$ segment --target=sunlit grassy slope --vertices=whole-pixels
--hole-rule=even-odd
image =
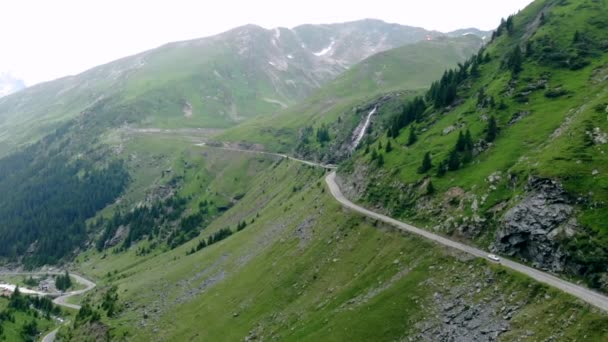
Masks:
[[[325,190],[324,171],[285,161],[278,161],[266,171],[255,176],[245,197],[234,207],[204,230],[202,238],[221,228],[229,227],[234,230],[237,223],[245,219],[249,226],[225,240],[191,255],[186,255],[199,239],[171,251],[137,257],[134,248],[129,252],[103,257],[94,253],[80,258],[78,267],[99,281],[100,291],[110,284],[117,285],[123,310],[116,317],[102,320],[111,326],[111,339],[140,341],[207,340],[239,341],[248,336],[286,340],[371,340],[385,341],[418,336],[424,323],[441,324],[443,308],[438,296],[453,299],[462,296],[468,308],[475,310],[476,305],[495,307],[500,317],[500,306],[519,306],[510,322],[510,331],[502,336],[504,340],[514,340],[526,334],[541,339],[554,335],[569,338],[586,334],[589,340],[602,340],[608,332],[601,328],[607,319],[591,308],[565,295],[483,261],[476,260],[409,235],[405,235],[342,209]],[[568,322],[556,328],[555,321]]]
[[[607,226],[608,176],[605,134],[608,130],[606,115],[608,100],[606,32],[608,7],[605,1],[536,1],[514,17],[514,31],[509,35],[506,31],[486,48],[492,60],[481,66],[479,76],[468,78],[458,89],[458,101],[448,108],[430,108],[415,125],[418,138],[415,144],[407,146],[411,127],[404,127],[396,139],[391,139],[393,150],[387,153],[379,145],[387,146],[388,138],[384,134],[371,148],[383,154],[384,165],[379,167],[363,149],[344,169],[346,174],[370,174],[363,191],[359,190],[360,200],[380,205],[396,216],[402,216],[447,234],[468,235],[485,248],[491,247],[505,211],[520,202],[531,177],[552,179],[563,185],[571,198],[576,199],[574,216],[578,226],[575,237],[557,239],[563,251],[568,254],[566,261],[586,265],[574,273],[585,276],[592,286],[608,289],[601,279],[606,274],[605,261],[607,257],[608,233]],[[455,170],[439,177],[437,173],[440,163],[448,158],[456,143],[459,133],[469,130],[475,143],[486,138],[488,119],[493,116],[497,119],[499,130],[496,140],[484,151]],[[509,57],[518,45],[523,51],[522,72],[514,76],[507,66]],[[433,169],[422,174],[417,172],[427,151],[432,156]],[[479,98],[482,91],[496,102],[495,107],[480,105]],[[463,229],[476,218],[484,220],[478,222],[479,232],[468,232]],[[430,180],[436,192],[430,195],[417,189]],[[404,192],[394,184],[401,184],[409,190]],[[501,177],[498,181],[488,178],[493,174]],[[575,65],[581,58],[586,64]]]

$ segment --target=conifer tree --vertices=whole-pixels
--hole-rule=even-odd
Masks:
[[[435,189],[431,180],[428,181],[426,189],[426,194],[429,195],[433,194],[435,191]]]
[[[393,148],[392,147],[391,141],[389,139],[385,147],[385,152],[387,153],[391,152]]]
[[[514,33],[514,16],[512,15],[510,16],[509,16],[505,24],[508,34],[511,35]]]
[[[377,160],[377,165],[380,167],[384,165],[384,159],[383,154],[379,154]]]
[[[463,134],[461,130],[459,133],[459,135],[455,146],[455,150],[459,152],[463,152],[465,149],[466,144],[464,135]]]
[[[464,136],[464,139],[465,151],[472,151],[474,144],[473,146],[473,142],[471,134],[468,128]]]
[[[423,158],[422,164],[418,170],[418,173],[425,173],[429,171],[432,167],[432,162],[430,152],[426,152]]]
[[[447,163],[447,166],[449,171],[454,171],[459,169],[460,165],[460,159],[458,153],[458,151],[454,150],[450,153]]]
[[[373,161],[377,159],[378,158],[378,154],[375,148],[373,150],[372,148],[371,156],[371,160]]]
[[[486,132],[486,139],[484,139],[488,142],[493,142],[495,139],[498,133],[498,128],[496,120],[494,116],[490,116],[488,123],[488,126]]]
[[[507,65],[509,69],[515,75],[519,74],[522,71],[523,57],[521,49],[519,45],[517,45],[510,55],[508,61]]]
[[[410,128],[410,130],[408,138],[407,146],[411,146],[412,145],[417,141],[417,137],[414,125],[413,124]]]

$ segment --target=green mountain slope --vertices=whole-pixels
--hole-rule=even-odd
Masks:
[[[465,341],[576,340],[602,341],[608,338],[608,316],[589,305],[483,259],[476,259],[407,234],[342,208],[329,194],[324,183],[325,170],[275,155],[232,150],[197,143],[199,139],[217,139],[191,127],[226,127],[282,103],[289,106],[300,95],[283,76],[301,69],[294,65],[281,71],[282,60],[269,60],[263,47],[304,49],[319,72],[298,82],[317,81],[345,67],[343,60],[365,58],[361,51],[341,51],[339,34],[356,40],[359,47],[382,46],[386,33],[377,34],[375,21],[362,21],[368,39],[333,25],[268,31],[250,25],[224,34],[240,44],[232,45],[215,38],[171,44],[140,56],[141,60],[125,58],[126,77],[106,78],[112,64],[98,70],[101,81],[77,87],[81,95],[59,96],[56,112],[48,117],[51,127],[67,120],[55,133],[0,161],[0,188],[6,193],[20,189],[14,198],[0,200],[0,211],[23,206],[13,218],[28,229],[11,230],[16,224],[0,224],[3,256],[30,260],[29,267],[59,260],[97,282],[97,287],[78,300],[84,309],[62,327],[57,340],[84,341],[103,339],[117,341],[246,340],[329,341],[461,340]],[[491,45],[474,57],[482,41],[468,35],[425,42],[374,55],[357,65],[300,104],[267,119],[252,120],[216,138],[327,161],[344,160],[339,168],[342,190],[369,207],[411,220],[422,226],[532,261],[540,267],[570,271],[601,288],[605,277],[603,232],[605,187],[604,171],[606,70],[604,1],[538,1],[501,26]],[[351,158],[347,149],[355,129],[373,108],[378,108],[367,136]],[[53,222],[52,234],[43,234],[53,210],[59,210],[67,220]],[[36,105],[25,101],[22,108],[30,108],[21,125],[35,116]],[[32,126],[22,137],[33,141],[40,127]],[[202,84],[211,84],[215,93],[201,97]],[[15,337],[22,322],[6,325]],[[432,85],[446,67],[457,67]],[[76,98],[68,114],[60,108]],[[418,172],[427,151],[431,160]],[[115,95],[97,97],[100,88]],[[253,98],[250,81],[259,82]],[[541,239],[545,229],[553,244]],[[202,112],[207,103],[216,113]],[[203,54],[210,45],[216,55]],[[23,98],[9,95],[7,103]],[[233,60],[241,52],[249,58]]]
[[[16,94],[0,98],[0,156],[23,144],[37,140],[67,120],[77,116],[103,100],[110,100],[124,107],[137,107],[141,113],[130,122],[147,127],[170,128],[196,127],[219,128],[227,127],[253,116],[271,113],[305,98],[316,88],[335,77],[349,67],[372,54],[442,34],[373,20],[365,20],[351,23],[318,26],[310,25],[290,29],[282,28],[267,30],[251,24],[211,37],[169,44],[89,70],[81,74],[34,86]]]
[[[502,24],[492,42],[482,54],[445,76],[433,86],[422,101],[424,107],[409,107],[381,127],[376,126],[375,136],[382,136],[342,167],[343,184],[352,198],[380,206],[395,216],[405,217],[432,230],[466,239],[492,250],[525,260],[537,267],[584,278],[589,285],[608,292],[608,241],[606,233],[608,186],[606,149],[608,90],[606,67],[608,62],[607,5],[605,1],[548,1],[536,1],[523,11]],[[429,164],[422,163],[427,153]]]
[[[98,288],[88,299],[99,304],[110,287],[117,286],[118,299],[114,313],[108,318],[103,308],[95,309],[102,314],[101,323],[107,327],[112,340],[214,340],[273,339],[295,341],[324,339],[333,341],[354,340],[437,340],[444,336],[459,336],[465,340],[489,340],[489,336],[500,336],[502,340],[516,340],[522,336],[571,339],[586,333],[588,340],[602,340],[608,332],[601,328],[606,322],[606,317],[565,295],[483,261],[439,247],[419,238],[395,232],[390,228],[341,209],[325,189],[323,171],[286,160],[274,161],[274,165],[261,172],[249,173],[250,181],[247,193],[234,207],[212,223],[194,240],[171,251],[154,250],[148,254],[140,254],[150,243],[144,240],[126,252],[103,254],[91,251],[79,256],[77,267],[98,281]],[[219,158],[264,159],[272,162],[276,158],[214,149],[202,149],[206,155],[200,159]],[[227,226],[233,232],[231,236],[197,251],[193,248]],[[89,333],[86,325],[63,330],[61,336],[84,341]],[[565,323],[555,328],[555,320]]]
[[[442,70],[465,60],[481,47],[482,40],[474,35],[463,37],[420,42],[377,54],[363,61],[317,91],[306,100],[286,110],[273,115],[252,120],[227,131],[219,137],[220,140],[239,141],[245,144],[255,143],[264,145],[268,150],[283,151],[291,151],[300,143],[301,129],[308,126],[317,129],[323,124],[332,124],[331,135],[347,134],[353,131],[361,119],[361,115],[368,113],[363,111],[353,113],[353,108],[367,102],[375,102],[380,95],[393,92],[396,97],[410,97],[430,85],[432,81],[441,75]],[[333,139],[340,144],[351,135]],[[310,147],[323,150],[321,146]],[[339,116],[341,121],[337,122]]]
[[[210,38],[172,44],[93,69],[83,74],[34,87],[0,100],[0,112],[4,111],[5,152],[25,141],[36,141],[39,135],[53,127],[57,129],[30,146],[0,160],[0,189],[17,191],[15,196],[0,199],[0,231],[5,237],[1,243],[0,258],[17,259],[30,266],[56,262],[67,256],[76,248],[83,248],[88,236],[97,234],[100,226],[88,226],[84,223],[106,206],[118,201],[124,205],[120,214],[127,215],[136,198],[142,201],[142,192],[154,190],[158,176],[150,173],[167,171],[146,167],[133,160],[141,153],[146,154],[146,147],[131,149],[130,140],[151,127],[157,132],[171,132],[186,139],[188,134],[207,139],[208,131],[195,129],[200,126],[219,127],[232,124],[220,107],[224,105],[234,108],[241,107],[255,112],[254,102],[274,107],[277,101],[261,98],[260,88],[242,85],[266,82],[268,74],[273,77],[271,93],[292,99],[305,96],[297,87],[305,83],[301,77],[296,86],[287,85],[297,77],[293,72],[310,78],[309,90],[344,67],[336,69],[333,50],[319,57],[298,43],[299,29],[270,31],[250,25]],[[421,30],[387,24],[377,21],[364,21],[325,27],[335,42],[336,56],[347,64],[364,55],[350,56],[342,55],[348,46],[362,54],[369,49],[370,42],[382,41],[383,46],[374,45],[374,50],[382,50],[393,40],[396,45],[422,35]],[[426,51],[443,51],[443,46],[452,46],[446,53],[436,53],[437,59],[446,62],[462,57],[470,47],[480,42],[467,36],[450,43],[440,41],[428,44]],[[359,94],[367,93],[379,82],[386,84],[399,83],[398,79],[363,65],[368,71],[350,74],[360,82]],[[214,96],[201,107],[194,99],[201,99],[199,91],[216,93],[225,89],[230,102]],[[189,239],[191,231],[168,239],[170,246],[178,245]],[[266,58],[280,55],[291,63],[281,70],[281,62],[275,58],[271,65]],[[220,115],[203,115],[196,109],[214,107],[212,112]],[[104,228],[104,234],[114,234],[119,224]],[[417,53],[403,54],[402,59],[421,59]],[[397,40],[395,36],[411,30],[417,33]],[[365,76],[377,77],[372,83],[364,84]],[[141,233],[131,233],[129,240],[139,238]],[[233,97],[236,92],[252,95]],[[296,48],[301,54],[287,54]],[[306,44],[312,44],[312,37],[307,37]],[[352,43],[348,43],[355,34],[358,38]],[[389,58],[386,64],[397,63]],[[243,101],[237,107],[233,101]],[[412,77],[412,85],[419,80]],[[175,203],[164,203],[174,208]],[[216,204],[219,209],[227,204]],[[67,239],[60,235],[67,232]],[[384,64],[382,56],[377,59]]]

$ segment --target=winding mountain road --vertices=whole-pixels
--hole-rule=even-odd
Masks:
[[[73,296],[81,295],[93,289],[96,285],[95,283],[77,274],[71,273],[70,272],[70,276],[76,280],[80,284],[85,285],[84,289],[72,291],[65,293],[55,298],[52,302],[57,305],[72,309],[79,310],[82,306],[75,304],[71,304],[66,301]],[[0,271],[0,276],[5,275],[61,275],[64,273],[58,272],[4,272]],[[43,337],[42,342],[53,342],[59,329],[59,327],[49,333]]]
[[[325,178],[326,183],[333,197],[345,207],[360,213],[368,217],[382,221],[404,231],[415,234],[445,246],[450,247],[480,258],[488,259],[488,252],[447,238],[416,227],[381,214],[371,211],[352,202],[344,196],[335,180],[336,176],[335,166],[322,164],[290,157],[284,154],[220,147],[214,147],[226,150],[240,152],[254,153],[277,156],[305,164],[323,168],[331,171]],[[608,297],[595,291],[560,278],[551,274],[502,257],[499,262],[502,266],[524,274],[540,282],[559,289],[584,301],[604,311],[608,312]]]
[[[353,203],[344,197],[338,185],[335,181],[336,176],[336,172],[332,171],[327,176],[325,180],[334,198],[344,206],[371,218],[377,219],[400,229],[423,237],[441,244],[481,258],[487,258],[488,252],[449,239],[378,213],[369,210]],[[586,288],[572,283],[545,272],[533,268],[508,259],[501,258],[499,262],[503,266],[524,274],[538,281],[557,288],[601,309],[608,312],[608,297]]]

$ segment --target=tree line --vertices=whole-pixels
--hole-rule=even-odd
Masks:
[[[26,255],[23,261],[26,266],[36,266],[56,262],[70,253],[78,246],[82,245],[87,236],[85,221],[98,211],[114,201],[124,190],[129,181],[128,172],[121,161],[115,160],[103,164],[83,158],[74,159],[64,155],[58,150],[46,151],[42,145],[44,141],[0,160],[0,193],[4,194],[0,200],[0,256],[14,259]]]

